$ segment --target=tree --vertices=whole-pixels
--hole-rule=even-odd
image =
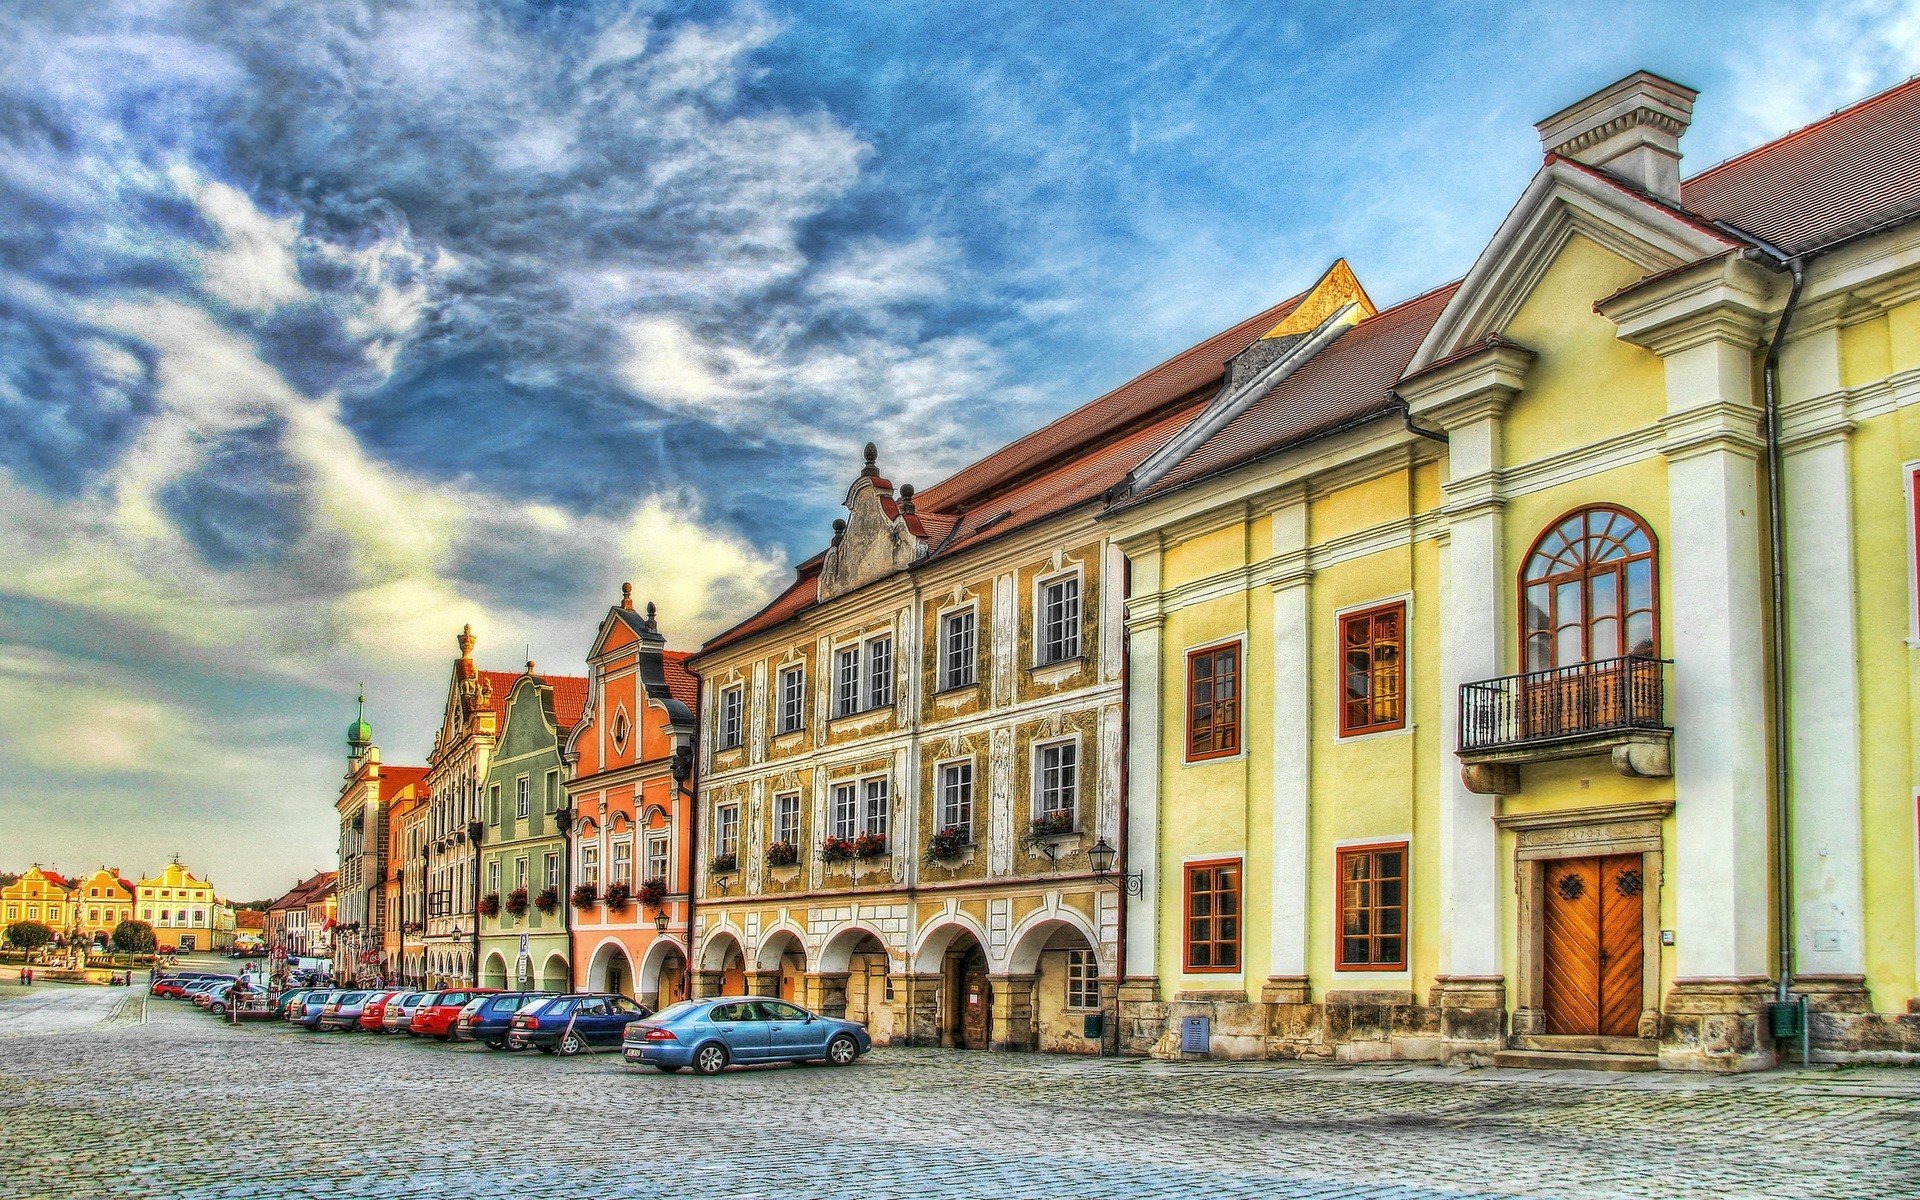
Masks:
[[[128,919],[118,923],[112,933],[112,942],[115,949],[121,953],[134,954],[150,953],[155,949],[156,942],[152,927],[146,922]]]
[[[9,945],[29,951],[36,950],[48,944],[53,939],[53,930],[45,924],[37,921],[17,921],[8,925],[5,930],[5,939]]]

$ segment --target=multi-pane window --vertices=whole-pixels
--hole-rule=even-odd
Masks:
[[[610,882],[614,883],[631,885],[632,846],[630,841],[620,840],[611,844],[612,866]]]
[[[721,705],[719,739],[719,748],[723,750],[739,747],[742,743],[743,730],[744,688],[736,686],[724,690],[721,695]]]
[[[516,808],[518,817],[524,819],[530,815],[530,781],[528,776],[519,776],[517,780]]]
[[[797,844],[799,837],[800,813],[800,793],[784,793],[774,796],[774,813],[773,838],[775,842]]]
[[[941,689],[958,688],[973,685],[976,677],[976,610],[970,607],[947,615],[942,619],[941,638]]]
[[[888,830],[890,783],[886,777],[866,780],[864,784],[865,798],[862,833],[886,836]]]
[[[1071,818],[1076,812],[1078,785],[1078,743],[1069,741],[1041,746],[1036,752],[1037,762],[1036,815],[1043,818],[1064,814]]]
[[[1651,531],[1634,515],[1613,506],[1596,506],[1571,513],[1541,535],[1523,567],[1521,617],[1526,670],[1532,672],[1633,655],[1651,657],[1658,653],[1658,620],[1655,569],[1656,549]]]
[[[1080,580],[1076,574],[1044,583],[1041,588],[1040,659],[1041,664],[1057,662],[1076,657],[1080,654]]]
[[[496,894],[501,891],[501,866],[498,860],[488,862],[488,892]]]
[[[880,708],[891,704],[893,692],[893,645],[891,636],[872,639],[866,643],[867,665],[867,708]]]
[[[1406,968],[1406,885],[1407,845],[1403,843],[1341,849],[1338,854],[1338,876],[1340,883],[1340,921],[1337,965],[1340,969],[1397,970]]]
[[[561,854],[556,851],[550,851],[545,854],[543,886],[556,888],[560,885],[561,867]]]
[[[779,706],[777,724],[777,732],[784,733],[796,731],[802,727],[804,707],[805,677],[805,665],[794,665],[781,670],[779,674]]]
[[[668,871],[668,837],[663,833],[649,834],[646,840],[646,852],[645,865],[646,877],[650,879],[665,879]]]
[[[1401,729],[1405,727],[1404,704],[1405,659],[1404,654],[1405,603],[1397,602],[1341,616],[1339,626],[1343,675],[1339,732],[1344,736]]]
[[[580,859],[580,875],[582,884],[589,887],[597,888],[599,883],[599,863],[598,846],[591,842],[582,844]]]
[[[836,668],[836,716],[844,716],[860,710],[860,650],[857,645],[838,651],[835,658]]]
[[[529,883],[529,876],[530,866],[528,857],[520,856],[515,859],[516,871],[516,889],[522,891],[527,890]]]
[[[973,820],[973,787],[974,763],[970,760],[942,764],[938,770],[938,798],[939,814],[936,824],[939,829],[958,828],[971,831]]]
[[[857,833],[858,803],[858,785],[851,783],[835,784],[832,790],[831,821],[832,837],[850,839]]]
[[[1067,951],[1066,974],[1066,1007],[1077,1009],[1096,1009],[1100,1007],[1098,962],[1094,952],[1090,949],[1071,949]]]
[[[738,804],[727,804],[717,808],[717,844],[720,855],[737,855],[739,848],[739,820],[740,812]]]
[[[1193,651],[1188,656],[1187,705],[1187,760],[1196,761],[1235,755],[1240,751],[1241,682],[1240,647],[1237,642]]]
[[[1240,970],[1240,890],[1241,862],[1232,860],[1186,864],[1185,873],[1185,969],[1194,972],[1232,972]]]

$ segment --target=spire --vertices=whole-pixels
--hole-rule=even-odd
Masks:
[[[356,719],[350,725],[347,732],[347,740],[351,758],[359,758],[366,753],[372,742],[372,733],[369,723],[365,720],[364,711],[365,704],[364,683],[357,698],[358,708]]]
[[[462,660],[471,661],[472,651],[477,640],[471,631],[471,625],[467,623],[456,637],[456,642],[460,650]]]

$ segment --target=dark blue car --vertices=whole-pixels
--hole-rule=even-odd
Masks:
[[[699,1074],[715,1074],[732,1064],[821,1061],[835,1066],[847,1066],[872,1048],[871,1039],[863,1024],[813,1013],[789,1002],[773,998],[733,996],[684,1001],[628,1028],[623,1045],[624,1059],[631,1064],[648,1064],[668,1073],[690,1066]]]
[[[492,1049],[507,1049],[512,1017],[519,1012],[555,995],[547,992],[504,992],[477,996],[462,1009],[455,1023],[454,1033],[457,1040],[481,1042]],[[521,1050],[525,1046],[510,1047]]]
[[[531,1045],[546,1054],[574,1055],[593,1048],[610,1048],[620,1045],[627,1026],[650,1015],[652,1011],[622,996],[605,994],[568,994],[547,997],[524,1006],[510,1021],[507,1049],[521,1049]]]

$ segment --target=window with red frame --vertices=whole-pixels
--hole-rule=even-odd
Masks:
[[[1188,761],[1198,761],[1234,755],[1240,751],[1240,648],[1237,642],[1189,652],[1188,660],[1187,701]]]
[[[1342,658],[1341,736],[1346,736],[1402,729],[1405,724],[1404,700],[1405,662],[1404,653],[1405,603],[1397,602],[1342,615],[1339,630]]]
[[[1185,968],[1191,972],[1236,972],[1240,970],[1240,902],[1241,862],[1236,859],[1187,864],[1185,875]]]
[[[1343,970],[1399,970],[1407,967],[1406,927],[1407,907],[1407,843],[1344,848],[1338,852],[1339,906],[1339,933],[1337,941],[1337,967]]]

